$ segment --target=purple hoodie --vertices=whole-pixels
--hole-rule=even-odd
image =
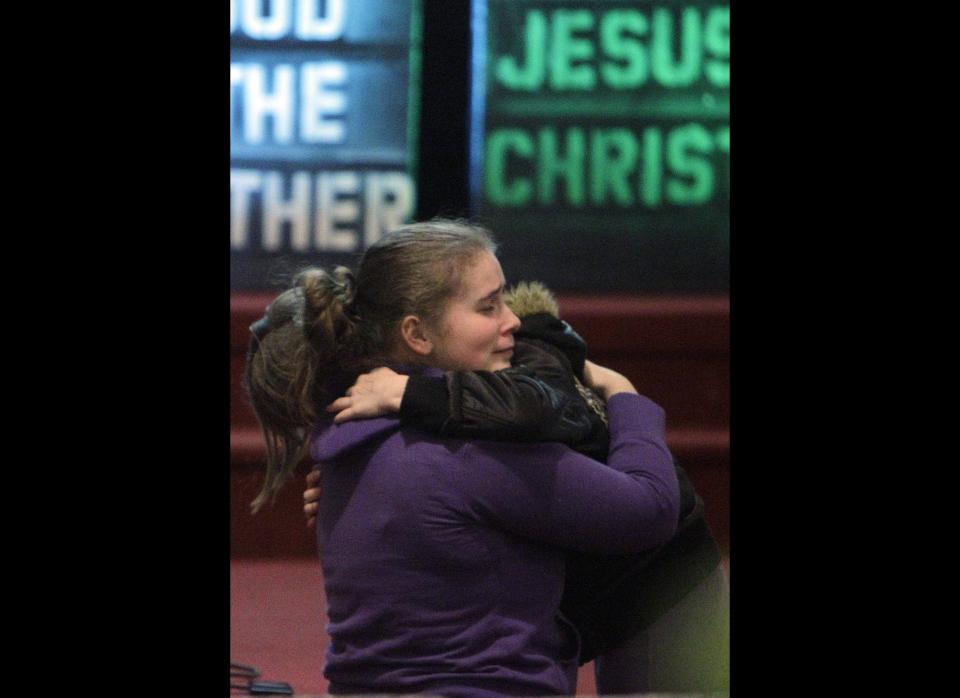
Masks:
[[[630,554],[664,543],[673,535],[678,517],[679,489],[670,453],[665,444],[664,410],[644,396],[620,393],[609,400],[610,452],[606,466],[557,443],[520,443],[442,438],[401,426],[397,418],[358,420],[318,428],[311,453],[322,466],[322,496],[317,535],[326,588],[330,640],[324,672],[332,694],[397,692],[469,697],[574,694],[580,641],[574,629],[558,611],[564,580],[563,548],[599,553]]]

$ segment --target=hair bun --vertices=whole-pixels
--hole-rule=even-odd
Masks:
[[[351,323],[346,312],[355,294],[354,274],[346,267],[338,265],[331,274],[320,267],[311,267],[299,273],[295,279],[295,287],[300,289],[304,297],[302,325],[304,333],[314,348],[329,347],[336,345]]]
[[[354,274],[350,269],[344,266],[337,266],[332,275],[335,286],[335,293],[338,297],[342,305],[346,307],[352,305],[356,294],[356,283]]]

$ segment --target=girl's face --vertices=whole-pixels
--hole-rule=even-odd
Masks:
[[[434,364],[445,370],[483,370],[494,371],[509,367],[514,345],[513,333],[520,327],[520,321],[503,301],[505,281],[501,266],[493,254],[485,251],[480,253],[466,270],[461,285],[460,293],[448,302],[443,318],[441,332],[432,335]]]

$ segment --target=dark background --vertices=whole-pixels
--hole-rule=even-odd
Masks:
[[[110,206],[109,225],[90,236],[63,236],[62,268],[43,277],[50,252],[10,257],[32,265],[30,300],[43,293],[45,309],[69,308],[51,327],[51,365],[63,366],[62,337],[75,337],[72,373],[84,410],[72,409],[60,442],[76,445],[50,462],[58,479],[37,484],[27,518],[48,521],[42,549],[50,576],[35,607],[70,637],[84,639],[78,653],[58,652],[57,665],[140,694],[225,690],[224,666],[229,656],[230,466],[229,278],[226,84],[229,55],[225,7],[210,6],[161,17],[137,17],[137,32],[119,35],[112,44],[76,38],[85,7],[64,22],[63,43],[73,45],[93,79],[36,99],[58,118],[70,104],[88,136],[76,145],[103,176],[61,186],[56,197],[66,232]],[[810,18],[792,7],[735,6],[732,121],[736,135],[730,226],[736,230],[731,259],[732,336],[731,523],[734,689],[806,693],[814,685],[856,690],[877,680],[876,666],[857,668],[855,653],[868,644],[858,631],[868,627],[897,653],[908,648],[889,633],[895,593],[874,604],[876,574],[903,576],[890,549],[908,551],[909,540],[887,534],[891,521],[875,509],[893,500],[864,493],[864,488],[883,479],[869,439],[851,438],[863,423],[862,400],[873,393],[848,370],[873,353],[842,346],[875,318],[866,306],[841,302],[852,282],[863,294],[890,281],[855,276],[883,226],[869,210],[870,199],[848,166],[825,167],[834,152],[840,165],[885,139],[851,138],[852,116],[835,122],[825,116],[854,108],[872,83],[851,92],[851,73],[836,67],[841,59],[864,63],[854,41],[864,28],[835,9],[822,19],[813,49]],[[466,205],[436,191],[422,191],[417,216],[463,211]],[[91,91],[114,100],[111,114],[89,109]],[[455,0],[427,0],[441,15],[466,4]],[[167,46],[174,36],[180,51],[144,55],[144,48]],[[818,82],[815,99],[797,100],[813,75]],[[837,202],[853,197],[856,206],[822,208],[813,198]],[[786,131],[794,138],[785,152],[770,149]],[[92,628],[107,632],[107,640],[88,642]],[[74,292],[79,275],[89,279],[80,299]],[[60,687],[66,680],[49,677],[40,683]],[[879,673],[888,688],[893,677],[885,670]]]

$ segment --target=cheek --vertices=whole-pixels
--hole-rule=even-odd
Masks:
[[[478,316],[459,318],[452,318],[439,348],[440,355],[449,363],[463,370],[490,370],[491,353],[495,350],[499,339],[499,324]],[[507,360],[504,365],[497,368],[504,368],[510,365]]]
[[[488,318],[475,313],[463,313],[450,318],[446,328],[445,342],[452,347],[457,346],[462,348],[482,346],[487,343],[495,342],[498,334],[497,323],[493,322]]]
[[[480,353],[492,350],[495,346],[497,342],[499,334],[495,323],[491,323],[483,319],[479,321],[473,321],[465,325],[460,335],[460,347],[471,352]]]
[[[495,348],[495,346],[499,341],[501,333],[501,326],[499,320],[487,320],[484,325],[483,338],[484,343],[492,348]]]

